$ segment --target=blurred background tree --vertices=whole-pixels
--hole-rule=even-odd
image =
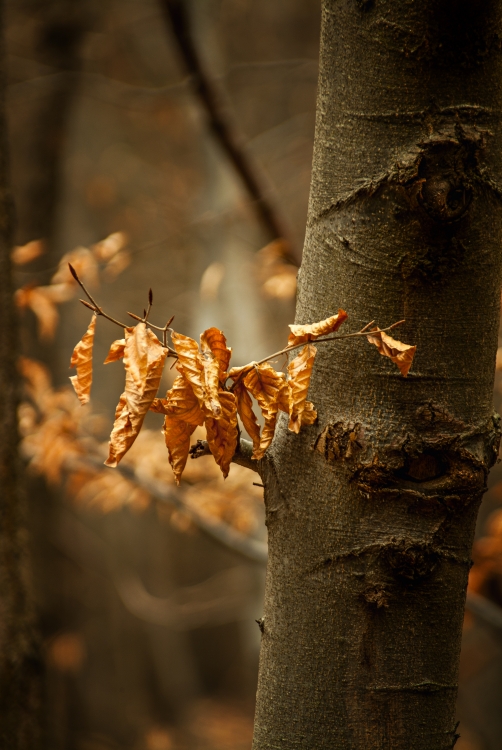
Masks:
[[[218,95],[218,107],[289,244],[270,244],[274,234],[215,127],[170,10],[180,4],[148,0],[6,0],[7,110],[12,183],[17,217],[15,245],[43,241],[17,257],[22,354],[45,365],[50,373],[25,365],[31,396],[21,411],[24,455],[29,462],[28,520],[34,597],[45,662],[42,747],[54,750],[145,750],[250,748],[260,633],[255,621],[262,613],[264,535],[260,489],[252,486],[253,477],[233,470],[225,486],[202,459],[189,466],[182,494],[175,494],[165,453],[159,451],[160,418],[150,414],[146,426],[151,432],[127,464],[130,476],[98,472],[95,446],[106,440],[122,383],[120,368],[97,366],[90,413],[65,396],[71,350],[88,323],[88,312],[76,303],[63,271],[70,252],[86,268],[96,296],[120,319],[126,310],[141,313],[149,286],[154,290],[154,317],[161,322],[175,314],[177,329],[193,336],[212,324],[225,330],[237,365],[279,349],[294,314],[295,269],[291,261],[300,254],[304,235],[313,144],[320,16],[319,4],[301,0],[186,0],[181,7],[202,69]],[[491,622],[477,612],[466,621],[459,702],[463,750],[498,750],[502,742],[502,632],[493,609]],[[497,468],[480,517],[476,592],[502,606],[501,525],[494,514],[502,504]],[[98,321],[94,363],[102,362],[116,333],[107,321]],[[234,551],[203,526],[206,518],[234,531]],[[244,555],[236,550],[244,537],[257,542]]]

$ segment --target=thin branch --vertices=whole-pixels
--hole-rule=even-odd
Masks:
[[[223,102],[223,95],[208,73],[191,34],[189,21],[184,0],[161,0],[161,5],[166,19],[170,24],[184,63],[192,79],[196,93],[208,116],[210,128],[239,175],[254,203],[260,221],[272,239],[281,238],[288,239],[290,234],[285,227],[285,223],[276,206],[273,205],[262,184],[262,179],[256,166],[252,161],[241,136],[239,135]],[[299,265],[299,253],[294,250],[290,252],[284,251],[283,259],[295,266]],[[288,240],[288,245],[292,248],[292,243]]]
[[[240,438],[236,450],[232,459],[232,462],[249,469],[259,474],[259,461],[252,459],[253,448],[253,444],[244,438]],[[190,449],[189,452],[191,459],[196,459],[206,455],[210,455],[211,451],[207,441],[199,439]]]
[[[68,264],[72,276],[82,289],[92,304],[91,306],[84,300],[78,300],[84,305],[90,309],[96,314],[105,318],[124,329],[129,327],[128,325],[117,320],[109,315],[101,308],[80,279],[76,271],[71,264]],[[162,331],[163,332],[171,329],[167,328],[167,326],[163,328],[158,327],[150,323],[147,319],[151,306],[151,302],[149,305],[148,311],[145,311],[145,317],[141,318],[131,313],[127,313],[132,317],[152,328]],[[166,342],[166,337],[164,333],[162,345],[168,350],[168,356],[171,357],[177,358],[178,356],[174,349],[168,346]],[[172,317],[167,325],[173,320],[174,316]]]
[[[114,469],[145,490],[157,501],[168,504],[187,515],[197,528],[206,535],[231,550],[254,562],[265,563],[267,559],[267,546],[264,542],[248,537],[237,531],[227,524],[215,518],[201,514],[191,505],[184,500],[182,490],[173,488],[162,481],[138,475],[133,468],[120,464]],[[94,456],[89,455],[78,459],[72,458],[65,462],[65,469],[70,470],[89,468],[103,470],[102,456],[98,455]]]
[[[286,347],[283,349],[256,362],[250,364],[247,369],[242,371],[236,379],[230,389],[232,391],[235,386],[244,375],[253,367],[259,365],[295,350],[306,345],[309,342],[304,342]],[[310,343],[315,344],[341,340],[355,337],[368,336],[368,327],[375,322],[371,321],[359,331],[354,333],[338,335],[314,339]],[[406,320],[402,319],[383,329],[378,328],[370,333],[387,332],[398,326],[403,324]]]

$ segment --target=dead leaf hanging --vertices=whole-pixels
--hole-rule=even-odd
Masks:
[[[316,323],[303,325],[289,325],[291,332],[288,338],[288,346],[291,346],[312,341],[322,336],[325,336],[336,332],[343,322],[347,319],[348,315],[343,309],[339,309],[337,314]]]
[[[126,371],[126,379],[125,390],[121,397],[116,411],[115,422],[110,438],[109,455],[105,465],[116,466],[134,442],[141,428],[146,414],[155,398],[161,379],[167,351],[153,333],[147,329],[145,336],[147,351],[146,374],[139,388],[133,374],[133,370],[137,374],[141,371],[135,356],[137,343],[134,339],[134,332],[126,329],[126,341],[124,353],[124,364]],[[128,351],[128,345],[132,338],[133,342]],[[129,360],[128,354],[130,350],[133,353]],[[129,366],[132,359],[133,369]]]
[[[177,484],[179,485],[182,474],[186,464],[190,448],[190,437],[196,428],[197,424],[190,424],[174,416],[166,415],[164,422],[163,430],[166,446],[168,450],[168,456],[175,478]]]
[[[124,357],[125,344],[126,344],[125,338],[116,340],[111,344],[108,354],[104,362],[106,364],[119,360]]]
[[[407,345],[374,328],[367,337],[368,341],[376,346],[381,355],[389,357],[397,366],[404,377],[406,378],[411,367],[416,349],[416,346]]]
[[[92,380],[92,361],[93,345],[96,321],[96,315],[93,314],[91,321],[85,334],[75,347],[72,354],[70,367],[77,369],[77,375],[69,378],[82,405],[89,403]]]
[[[219,380],[223,381],[226,375],[229,366],[231,355],[231,349],[227,345],[226,338],[221,330],[213,327],[204,331],[200,336],[202,353],[209,350],[219,362]]]
[[[248,434],[251,438],[253,443],[253,449],[258,450],[260,443],[260,427],[253,409],[252,400],[242,381],[238,381],[233,391],[237,402],[237,411]]]
[[[221,416],[218,420],[211,417],[206,418],[205,423],[207,434],[207,440],[210,449],[225,478],[228,476],[230,464],[234,455],[237,445],[238,434],[237,421],[237,402],[234,394],[227,391],[220,391],[219,395],[221,406]]]
[[[154,399],[149,410],[171,416],[186,422],[191,425],[196,426],[204,424],[204,415],[190,384],[181,373],[175,380],[172,387],[167,393],[165,399]]]
[[[285,383],[285,379],[283,374],[275,371],[268,363],[255,364],[243,378],[243,384],[258,402],[265,420],[259,447],[253,451],[253,459],[261,459],[272,441],[274,434],[280,397]]]
[[[298,434],[302,425],[302,419],[304,412],[313,365],[317,350],[313,345],[307,344],[293,360],[288,364],[289,415],[290,417],[288,426],[289,430]]]
[[[190,384],[199,402],[200,407],[205,410],[215,418],[219,418],[221,414],[221,406],[219,402],[217,390],[215,392],[215,381],[217,381],[219,369],[219,361],[213,357],[212,353],[205,358],[204,363],[196,341],[179,333],[173,333],[171,337],[175,350],[178,355],[178,369],[183,373]]]
[[[147,328],[145,323],[139,323],[134,327],[125,330],[124,367],[131,376],[138,391],[142,391],[145,386],[148,367],[149,345],[155,339],[160,347],[160,343],[153,333]]]

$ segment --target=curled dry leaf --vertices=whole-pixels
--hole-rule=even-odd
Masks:
[[[293,360],[288,364],[289,414],[290,418],[288,428],[295,433],[299,433],[302,423],[302,419],[304,414],[311,374],[313,369],[313,365],[317,350],[313,345],[307,344]]]
[[[165,399],[154,399],[150,409],[154,411],[165,415],[163,431],[166,445],[168,449],[169,459],[177,484],[179,483],[188,458],[190,446],[190,438],[197,426],[201,426],[204,422],[204,416],[197,399],[190,384],[182,373],[176,378],[172,387],[168,392]]]
[[[235,386],[233,392],[236,398],[237,406],[237,411],[248,434],[251,438],[253,443],[253,450],[258,450],[260,443],[260,427],[253,409],[252,400],[242,381],[238,381]]]
[[[124,366],[126,370],[131,376],[138,391],[142,392],[145,387],[148,369],[149,349],[149,345],[156,346],[155,342],[162,348],[156,336],[147,328],[145,323],[139,323],[135,326],[125,330]]]
[[[149,410],[174,417],[195,426],[201,426],[204,422],[204,414],[194,393],[189,382],[186,379],[183,374],[179,374],[175,380],[172,387],[167,393],[165,399],[156,399],[155,398]]]
[[[236,449],[238,436],[237,419],[237,406],[236,399],[233,393],[226,391],[220,391],[221,415],[219,419],[215,419],[211,417],[207,417],[205,421],[208,445],[225,478],[228,476],[230,464]]]
[[[257,401],[259,405],[265,420],[259,447],[253,451],[253,459],[261,459],[273,439],[281,394],[285,384],[285,379],[283,374],[275,371],[267,362],[260,364],[255,364],[243,378],[243,384]]]
[[[389,357],[397,366],[403,376],[407,377],[409,371],[413,361],[414,355],[416,350],[416,346],[407,345],[391,337],[375,328],[367,337],[368,341],[376,346],[381,355]]]
[[[134,339],[134,331],[126,328],[125,335],[124,365],[126,370],[126,378],[125,391],[121,396],[116,410],[114,426],[110,437],[109,455],[105,465],[115,467],[134,442],[141,428],[146,414],[155,398],[160,382],[167,353],[157,338],[150,330],[146,331],[147,354],[146,375],[139,388],[129,365],[133,359],[136,377],[140,371],[137,362],[134,357],[128,358],[128,342],[132,341],[129,351],[136,352],[136,343]]]
[[[173,333],[171,338],[178,357],[178,368],[189,382],[202,409],[217,419],[221,416],[221,407],[218,395],[218,384],[219,360],[215,358],[211,351],[207,350],[204,357],[200,353],[197,343],[191,338],[178,333]]]
[[[348,316],[344,310],[339,309],[337,314],[316,323],[303,325],[289,325],[291,332],[288,338],[288,346],[291,346],[312,341],[320,337],[336,332]]]
[[[200,338],[201,342],[201,349],[203,354],[209,350],[219,362],[219,380],[224,381],[229,366],[231,355],[231,349],[227,345],[226,338],[221,330],[213,327],[206,330],[202,333]]]
[[[89,403],[92,380],[92,360],[93,346],[96,322],[96,315],[93,314],[91,321],[85,334],[75,347],[72,354],[70,367],[77,369],[77,375],[69,378],[82,405]]]
[[[164,422],[163,431],[169,459],[178,486],[186,464],[190,448],[190,437],[195,430],[197,425],[188,423],[176,417],[166,414]]]
[[[116,340],[111,344],[108,354],[104,361],[104,365],[112,362],[117,361],[124,357],[124,353],[126,341],[125,338]]]

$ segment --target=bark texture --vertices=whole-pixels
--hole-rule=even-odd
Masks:
[[[10,255],[13,229],[13,208],[8,183],[7,141],[6,134],[4,96],[4,57],[1,37],[3,2],[0,6],[0,317],[1,321],[0,330],[0,748],[7,750],[33,750],[37,747],[38,731],[38,676],[40,663],[36,649],[26,576],[25,542],[22,525],[22,501],[20,485],[21,468],[17,448],[17,413],[19,377],[16,370],[17,343],[16,320],[11,279]]]
[[[283,419],[261,469],[265,486],[269,552],[254,750],[306,748],[313,750],[447,750],[455,745],[457,734],[454,718],[461,630],[476,513],[499,445],[498,419],[492,412],[492,391],[500,305],[501,169],[502,3],[440,0],[324,0],[316,134],[307,236],[300,275],[297,323],[314,322],[345,308],[353,331],[375,318],[381,326],[406,317],[397,337],[419,347],[408,379],[364,340],[320,346],[309,395],[319,413],[318,423],[294,436]]]

